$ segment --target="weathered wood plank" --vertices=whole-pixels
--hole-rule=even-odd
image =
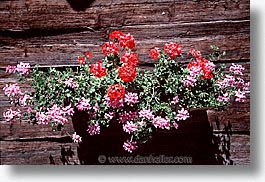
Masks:
[[[71,164],[75,163],[79,163],[77,155],[77,145],[72,143],[63,143],[39,141],[29,142],[5,141],[0,141],[1,143],[0,147],[1,151],[0,159],[0,163],[4,165],[13,164],[39,164],[37,165],[45,164],[51,164],[49,157],[52,156],[55,165],[62,164],[61,157],[62,157],[61,152],[62,146],[66,148],[70,148],[73,153],[73,158],[70,159]],[[249,165],[251,161],[250,160],[250,135],[232,135],[231,137],[230,152],[231,156],[230,158],[235,165]]]
[[[166,22],[191,22],[204,21],[249,19],[249,0],[235,1],[221,0],[223,1],[194,1],[190,0],[186,1],[134,1],[94,1],[91,5],[86,4],[84,11],[76,11],[69,6],[69,2],[74,6],[75,1],[61,1],[57,0],[53,1],[48,1],[32,0],[30,1],[5,1],[0,4],[1,17],[0,24],[0,29],[14,29],[18,30],[34,28],[41,29],[47,29],[83,27],[92,27],[97,29],[101,27],[118,26],[142,24],[150,24]]]
[[[45,165],[49,164],[62,165],[65,158],[69,160],[70,164],[75,164],[73,163],[79,164],[77,153],[77,144],[71,143],[60,143],[56,142],[38,141],[28,142],[6,141],[0,141],[0,164],[5,165]],[[62,147],[67,150],[71,149],[71,152],[63,152]]]
[[[151,62],[149,55],[149,51],[152,47],[157,46],[161,47],[166,43],[170,41],[175,41],[181,44],[183,48],[184,56],[191,46],[201,50],[204,55],[210,51],[210,45],[216,45],[228,53],[223,59],[228,60],[249,59],[249,43],[250,39],[249,32],[249,21],[236,21],[234,22],[192,23],[164,24],[158,25],[143,25],[123,27],[119,30],[126,32],[131,32],[135,37],[137,45],[137,51],[142,62]],[[106,28],[106,29],[94,32],[87,31],[80,33],[71,33],[67,34],[42,37],[33,37],[29,38],[17,37],[13,38],[11,34],[0,35],[1,41],[0,53],[2,57],[0,61],[0,68],[8,64],[16,63],[21,61],[44,65],[73,64],[78,64],[75,60],[77,56],[88,50],[92,52],[94,57],[93,62],[103,58],[103,55],[101,51],[101,46],[106,40],[107,42],[108,33],[115,29]]]
[[[230,147],[231,158],[233,161],[235,165],[249,165],[251,164],[250,155],[250,136],[248,135],[232,135],[231,138],[231,149]]]
[[[64,128],[60,131],[52,131],[52,127],[48,125],[33,125],[23,121],[21,123],[17,122],[12,124],[11,123],[1,122],[0,125],[1,126],[0,133],[0,139],[3,140],[11,140],[22,139],[24,140],[32,138],[43,140],[47,139],[48,140],[52,140],[58,138],[58,139],[72,135],[74,132],[71,120],[69,117],[69,122],[65,124]]]
[[[15,47],[3,47],[0,49],[0,53],[2,57],[0,61],[0,67],[3,68],[9,64],[16,64],[19,62],[28,62],[32,64],[49,65],[68,65],[66,64],[74,65],[72,64],[78,65],[76,58],[83,53],[87,51],[91,51],[94,56],[93,61],[97,61],[103,58],[100,46],[96,45],[84,44],[55,44],[51,45],[31,45]],[[230,60],[249,59],[249,35],[245,34],[239,34],[235,33],[234,35],[225,36],[219,35],[211,37],[191,38],[179,38],[177,37],[170,40],[178,42],[182,45],[184,54],[192,47],[195,47],[200,50],[204,51],[209,52],[210,45],[216,45],[222,49],[222,50],[227,52],[227,55],[222,59],[226,60]],[[139,55],[139,59],[143,62],[153,62],[149,57],[149,53],[150,49],[156,46],[162,47],[168,41],[156,39],[151,40],[137,41],[137,52]]]

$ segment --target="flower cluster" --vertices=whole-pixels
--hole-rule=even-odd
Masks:
[[[19,62],[21,63],[17,64],[17,66],[11,66],[9,64],[6,68],[6,72],[9,73],[15,73],[17,72],[20,76],[29,74],[30,72],[30,64],[28,63]]]
[[[102,60],[98,61],[97,63],[91,64],[90,68],[90,72],[95,76],[99,78],[103,76],[106,76],[106,68],[102,67]]]
[[[126,64],[124,65],[120,68],[119,69],[118,73],[120,77],[123,81],[124,82],[130,82],[134,80],[136,76],[136,70],[134,66],[129,64]]]
[[[125,150],[131,153],[150,138],[153,132],[160,130],[175,130],[181,127],[181,123],[189,119],[192,115],[192,109],[206,107],[222,108],[234,101],[239,102],[246,102],[250,84],[245,79],[243,65],[233,64],[226,70],[222,65],[216,66],[213,61],[217,59],[212,57],[216,54],[204,55],[198,50],[191,48],[187,54],[183,54],[182,46],[175,42],[166,43],[162,48],[153,47],[149,54],[154,61],[154,68],[150,70],[139,69],[139,55],[135,53],[136,47],[135,39],[131,34],[113,30],[109,37],[110,41],[104,43],[101,48],[104,56],[99,62],[89,63],[88,59],[92,59],[92,53],[86,52],[76,59],[80,64],[76,72],[67,67],[66,71],[61,71],[51,68],[47,71],[40,71],[37,66],[32,68],[31,81],[32,92],[24,93],[17,84],[7,84],[3,89],[5,94],[15,106],[20,106],[28,108],[26,112],[22,109],[9,109],[2,114],[7,122],[24,118],[39,124],[48,124],[59,130],[74,114],[83,113],[87,118],[87,122],[83,130],[92,136],[102,134],[101,128],[109,126],[113,122],[119,124],[126,137],[123,146]],[[7,66],[6,73],[16,73],[19,79],[29,75],[31,68],[28,63],[21,63],[15,66]],[[83,135],[75,132],[71,137],[75,143],[81,143]]]

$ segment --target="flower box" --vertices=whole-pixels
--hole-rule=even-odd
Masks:
[[[82,143],[79,144],[78,153],[78,157],[82,165],[83,164],[108,164],[112,165],[119,164],[171,164],[216,164],[215,153],[214,155],[212,140],[212,129],[209,124],[206,109],[194,110],[190,111],[191,117],[180,124],[178,129],[172,130],[159,130],[154,131],[152,138],[138,149],[132,153],[127,152],[121,147],[129,136],[129,135],[123,132],[122,126],[117,120],[113,120],[108,128],[103,128],[100,135],[90,136],[87,131],[87,125],[86,121],[89,116],[86,112],[75,112],[72,118],[73,125],[76,132],[79,133],[82,138]],[[117,160],[109,160],[116,157],[120,158],[134,156],[133,160],[126,159],[130,161]],[[167,160],[162,158],[177,158],[179,160]],[[149,158],[153,156],[153,161]],[[183,158],[183,160],[179,159]]]
[[[223,107],[233,102],[244,102],[246,98],[245,94],[249,89],[249,83],[245,82],[243,78],[244,69],[241,65],[233,64],[227,70],[225,65],[216,66],[214,62],[224,55],[217,46],[212,46],[213,52],[208,55],[204,56],[197,50],[192,47],[187,54],[183,53],[180,45],[174,42],[166,43],[162,49],[155,47],[150,50],[150,56],[154,61],[153,71],[142,69],[139,65],[138,55],[134,52],[136,45],[134,38],[131,34],[125,34],[119,31],[115,31],[110,34],[111,41],[102,44],[102,50],[105,57],[96,63],[90,64],[92,56],[91,52],[86,52],[77,59],[80,65],[75,71],[71,68],[61,71],[51,68],[46,71],[40,70],[36,64],[33,69],[28,63],[21,63],[16,66],[8,66],[6,72],[11,73],[16,73],[20,81],[26,79],[30,72],[32,92],[26,93],[16,83],[4,86],[4,92],[15,106],[4,113],[5,121],[14,122],[18,119],[28,119],[34,124],[50,124],[54,130],[60,130],[71,116],[76,133],[71,136],[74,142],[79,143],[79,157],[82,164],[108,163],[107,157],[113,157],[132,156],[137,157],[155,155],[162,155],[170,157],[189,157],[192,164],[213,163],[214,156],[211,151],[211,132],[205,108],[218,108]],[[104,155],[104,160],[98,159],[100,155]],[[159,163],[164,165],[163,161]]]

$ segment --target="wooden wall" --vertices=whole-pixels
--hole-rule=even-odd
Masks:
[[[113,30],[120,30],[124,32],[133,34],[137,43],[137,48],[142,66],[152,66],[152,62],[148,56],[150,48],[154,46],[163,46],[166,42],[175,41],[181,44],[185,52],[192,47],[200,50],[204,54],[210,51],[209,45],[216,45],[228,54],[218,63],[226,63],[229,67],[230,63],[239,63],[245,66],[246,79],[250,80],[250,5],[249,0],[142,0],[135,1],[131,0],[31,0],[6,0],[0,2],[0,84],[0,115],[2,121],[2,114],[10,105],[2,90],[5,84],[16,82],[15,78],[5,73],[5,67],[10,64],[14,65],[20,61],[47,66],[61,67],[66,66],[78,67],[76,57],[85,51],[91,51],[94,57],[92,61],[97,61],[102,58],[101,45],[108,40],[108,34]],[[11,125],[1,122],[0,127],[1,154],[0,159],[0,164],[61,164],[73,154],[73,158],[70,159],[71,163],[78,163],[76,147],[67,136],[67,132],[74,132],[70,123],[63,132],[51,132],[50,128],[42,126],[29,126],[23,123]],[[230,153],[234,164],[250,164],[250,105],[249,96],[247,102],[243,104],[233,104],[226,112],[208,111],[209,118],[214,126],[214,133],[218,136],[222,131],[230,122],[232,129]],[[20,85],[26,90],[30,85],[26,82]],[[215,127],[216,117],[221,124],[220,128]]]

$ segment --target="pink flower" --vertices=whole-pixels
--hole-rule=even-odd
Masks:
[[[62,109],[64,113],[64,114],[71,115],[71,117],[74,113],[74,110],[71,106],[70,104],[69,106],[67,106],[63,108]]]
[[[24,107],[25,106],[27,105],[27,101],[31,99],[31,97],[29,95],[25,94],[23,95],[21,95],[19,99],[19,104]]]
[[[217,99],[217,101],[222,102],[228,102],[230,99],[228,95],[228,93],[225,93],[223,96],[219,95]]]
[[[138,126],[132,122],[130,122],[128,121],[127,123],[123,125],[123,130],[128,133],[129,133],[129,134],[134,132],[138,130]]]
[[[249,82],[245,83],[245,84],[243,88],[244,91],[249,91],[250,89],[250,82]]]
[[[73,80],[75,79],[72,78],[70,78],[64,81],[64,83],[65,83],[67,87],[74,88],[78,88],[79,86],[77,82]]]
[[[96,103],[93,108],[96,113],[100,108],[98,104]]]
[[[173,102],[172,100],[171,103],[176,104],[179,102],[179,98],[180,97],[176,96],[173,98]]]
[[[53,105],[53,107],[48,109],[48,112],[46,114],[48,115],[49,119],[57,123],[63,124],[67,122],[68,120],[65,116],[65,112],[57,105],[55,105],[57,104]]]
[[[6,72],[11,74],[12,73],[16,73],[16,66],[12,66],[8,65],[6,68]]]
[[[7,85],[3,88],[5,95],[7,95],[9,97],[14,97],[20,95],[22,95],[22,93],[19,86],[16,84],[9,84],[11,85],[5,84]]]
[[[3,116],[6,122],[8,122],[16,118],[16,117],[20,118],[21,117],[21,113],[19,109],[17,111],[13,110],[11,109],[13,108],[9,108],[6,112],[3,113]]]
[[[237,75],[243,75],[243,73],[241,72],[243,72],[245,68],[241,65],[232,63],[232,67],[231,65],[229,69],[230,73]]]
[[[135,112],[130,112],[132,111],[127,112],[125,111],[124,113],[120,113],[119,116],[119,122],[124,124],[125,123],[128,121],[133,121],[137,115],[137,113]]]
[[[174,129],[178,129],[179,125],[175,122],[174,121],[173,126],[176,128]]]
[[[25,74],[29,74],[30,72],[30,64],[29,63],[25,63],[21,62],[17,65],[16,70],[20,75],[21,76]]]
[[[28,107],[27,112],[29,114],[31,114],[33,111],[31,107]]]
[[[234,86],[236,82],[235,81],[235,77],[234,76],[226,75],[224,76],[227,77],[223,79],[225,80],[221,80],[217,82],[218,87],[221,89],[222,89],[226,88],[230,86]]]
[[[235,101],[240,102],[245,102],[246,100],[245,92],[243,92],[239,90],[238,90],[236,91],[235,92],[235,97],[236,97]]]
[[[177,119],[177,121],[184,120],[185,120],[190,117],[188,111],[183,108],[180,110],[178,110],[178,113],[175,119]]]
[[[50,117],[44,113],[42,112],[37,112],[35,117],[36,117],[37,122],[38,120],[38,124],[42,124],[45,125],[49,123],[50,121]]]
[[[75,144],[76,143],[81,143],[82,141],[82,137],[76,134],[76,131],[72,136],[72,138]]]
[[[170,127],[170,120],[167,118],[169,117],[163,118],[159,116],[158,116],[156,117],[152,120],[152,122],[155,127],[155,128],[168,129],[169,131]]]
[[[128,105],[133,106],[133,104],[134,104],[139,102],[137,93],[133,93],[129,92],[125,94],[125,101]]]
[[[110,98],[106,95],[104,98],[107,105],[107,106],[115,108],[119,108],[123,107],[124,103],[124,99],[120,99],[110,100]]]
[[[193,66],[189,68],[189,72],[191,77],[196,78],[196,76],[200,74],[202,70],[201,66]]]
[[[88,130],[88,132],[91,136],[94,135],[100,134],[100,126],[97,122],[96,124],[89,124],[88,127],[87,132]]]
[[[76,106],[79,111],[87,110],[91,109],[90,102],[89,104],[90,100],[89,99],[85,99],[83,96],[82,98],[80,98],[77,105]]]
[[[194,87],[196,84],[196,78],[192,76],[188,75],[185,79],[182,80],[182,83],[187,87]]]
[[[132,153],[132,151],[136,150],[138,148],[137,143],[136,141],[129,142],[131,141],[127,140],[128,141],[124,142],[123,148],[127,151],[131,153]]]
[[[104,116],[105,119],[110,120],[115,116],[115,113],[113,112],[108,112],[110,113],[105,113]]]
[[[139,113],[139,117],[142,117],[150,120],[154,118],[154,116],[153,111],[152,111],[149,109],[142,109]]]

